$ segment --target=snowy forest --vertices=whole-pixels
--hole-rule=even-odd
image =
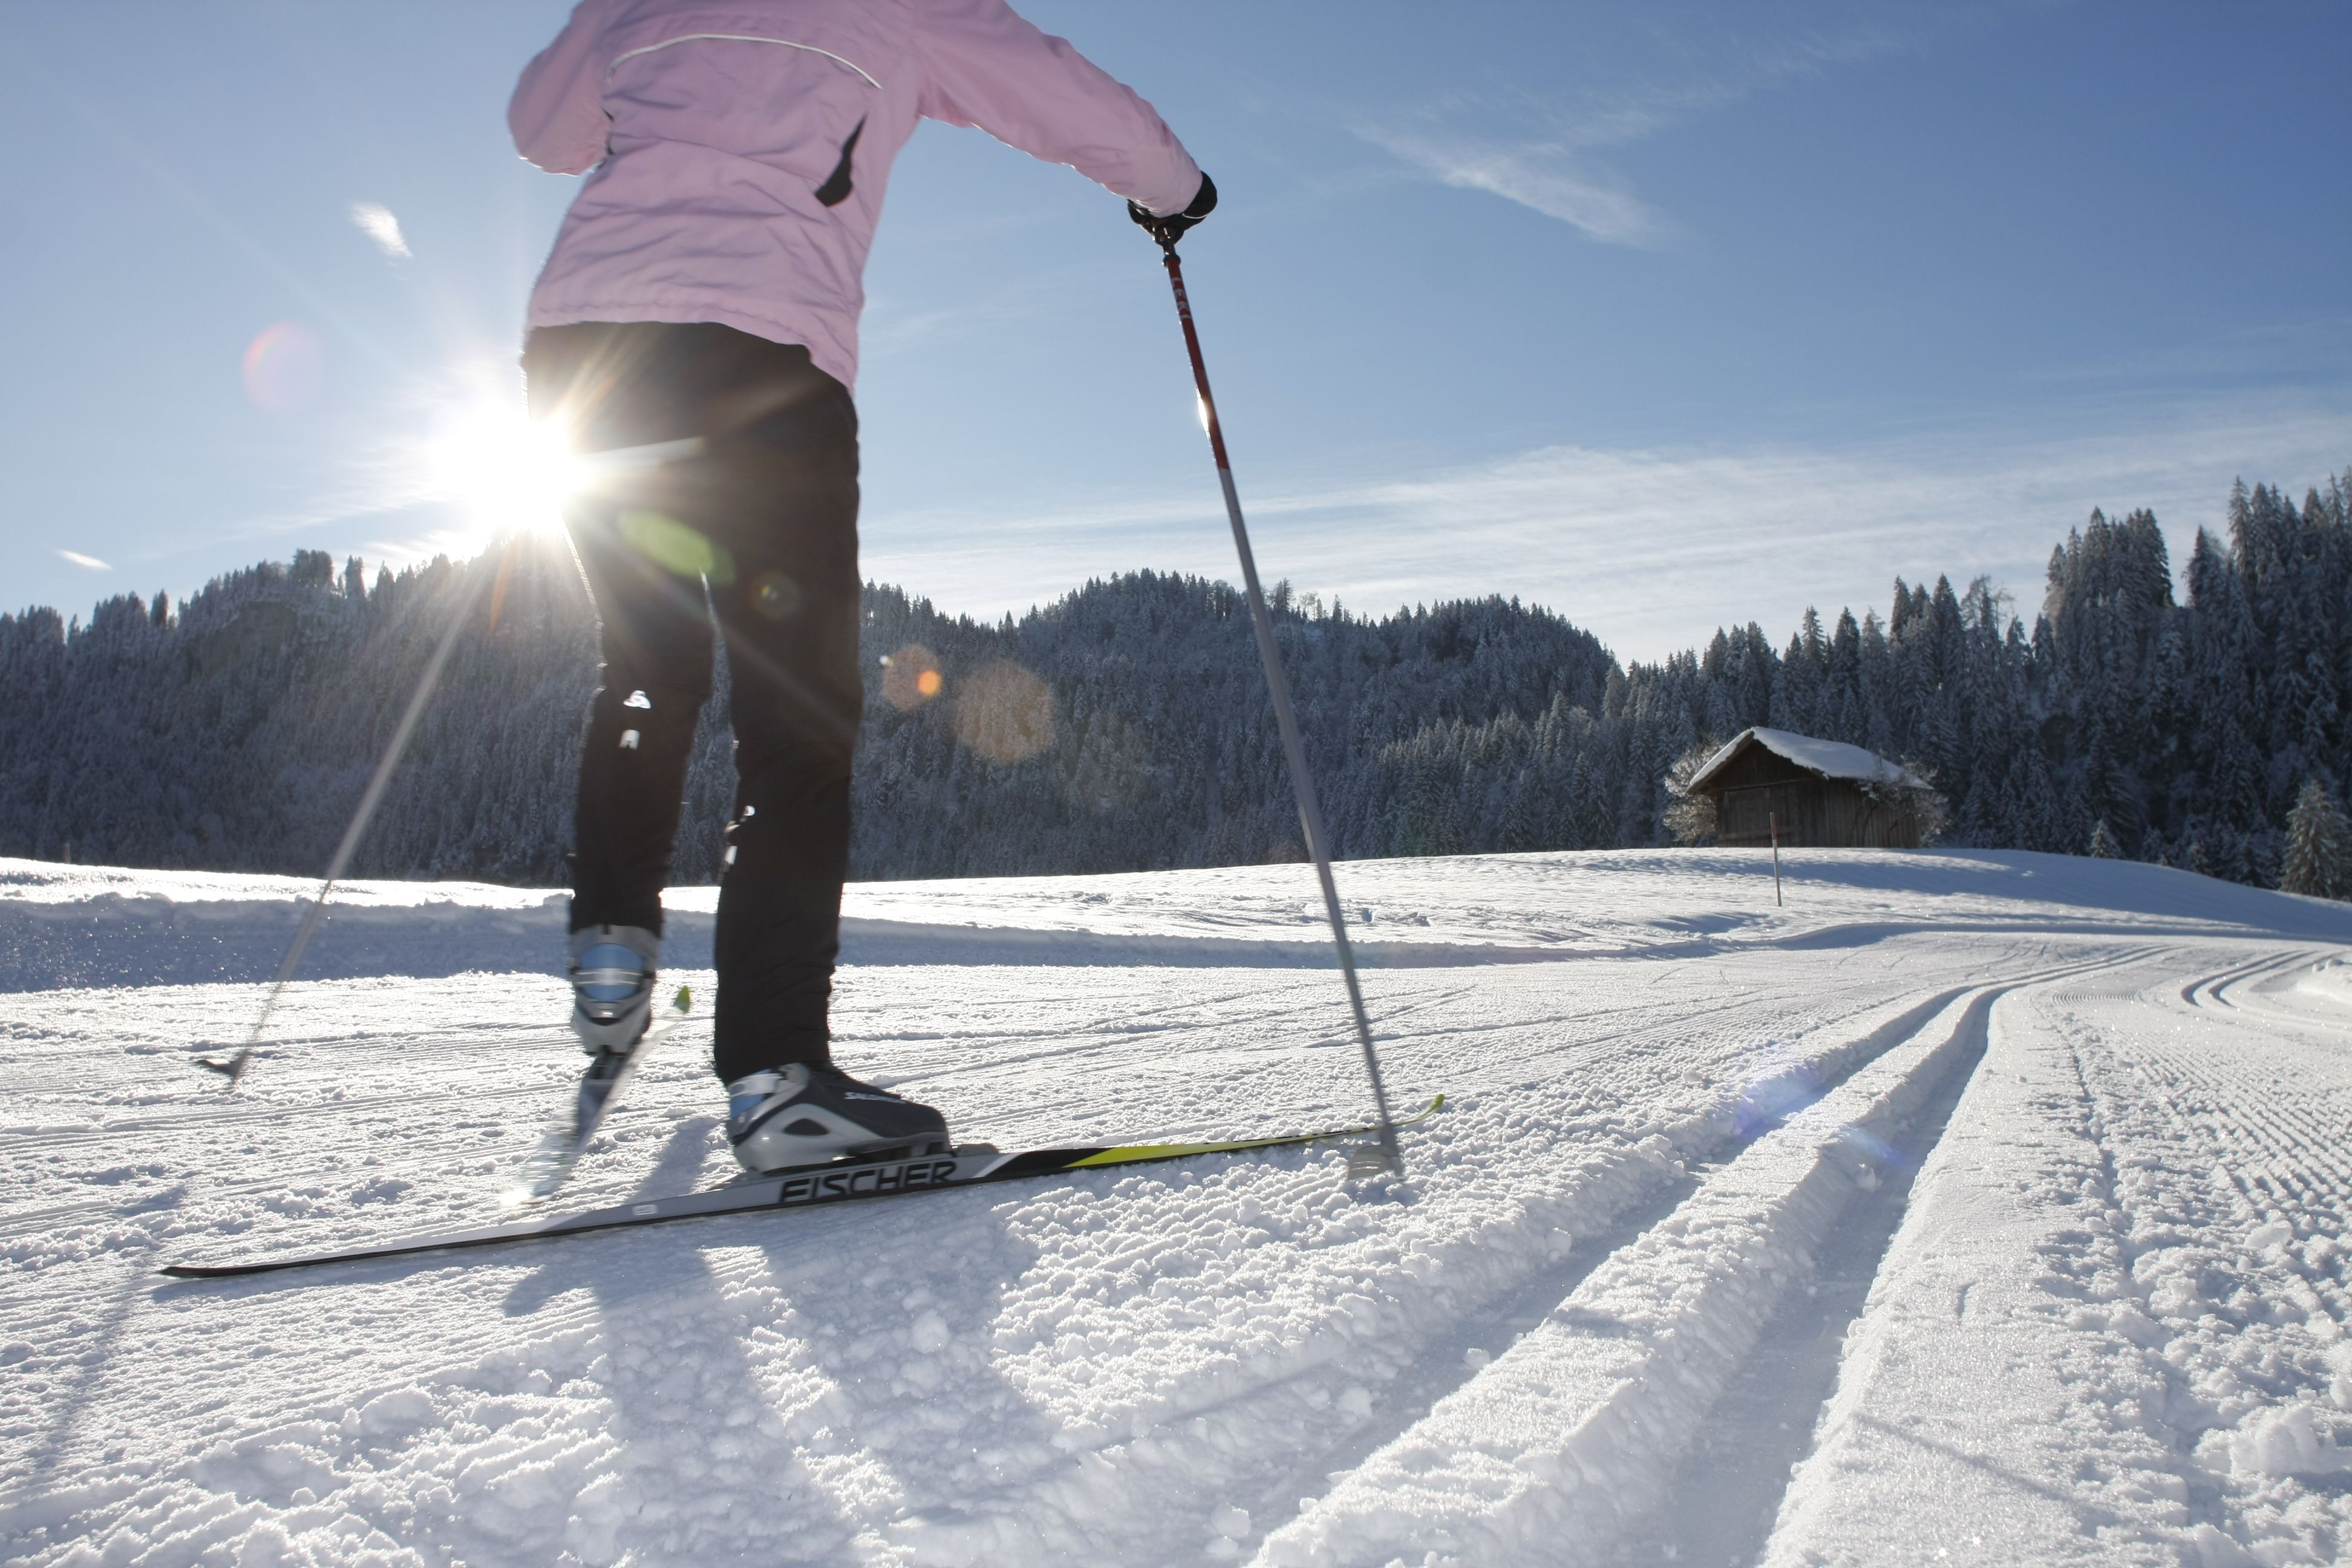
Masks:
[[[1596,639],[1550,611],[1498,597],[1369,615],[1278,588],[1278,632],[1339,855],[1356,858],[1666,843],[1669,774],[1678,759],[1759,723],[1860,744],[1925,772],[1948,803],[1945,843],[2141,857],[2253,884],[2277,885],[2290,807],[2312,780],[2341,800],[2352,755],[2352,469],[2295,502],[2269,485],[2232,491],[2224,536],[2200,530],[2178,580],[2154,516],[2092,517],[2054,549],[2041,605],[2024,615],[1990,584],[1895,584],[1885,614],[1807,616],[1782,646],[1752,622],[1656,665],[1620,665]],[[70,622],[43,607],[0,620],[0,854],[133,866],[316,873],[323,868],[436,649],[455,628],[451,656],[352,874],[561,884],[578,741],[594,677],[594,617],[562,541],[534,538],[393,574],[310,551],[219,578],[182,603],[122,595]],[[1244,602],[1225,584],[1143,572],[1096,582],[1015,620],[952,618],[896,586],[866,589],[866,720],[857,760],[853,877],[866,879],[1145,869],[1291,859],[1303,852]],[[730,789],[723,668],[690,771],[677,879],[712,879]]]

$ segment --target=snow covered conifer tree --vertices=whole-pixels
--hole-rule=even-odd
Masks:
[[[2102,817],[2097,821],[2088,847],[2088,856],[2097,858],[2121,858],[2121,855],[2105,819]]]
[[[1667,776],[1667,788],[1673,798],[1664,814],[1664,824],[1675,843],[1691,847],[1714,842],[1717,829],[1716,800],[1713,795],[1692,794],[1687,787],[1690,781],[1720,747],[1715,742],[1702,739],[1677,757]]]
[[[2352,823],[2320,780],[2312,777],[2304,784],[2288,818],[2286,848],[2280,885],[2284,890],[2336,900],[2352,899]]]

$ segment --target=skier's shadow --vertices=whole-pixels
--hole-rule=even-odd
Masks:
[[[798,1458],[782,1433],[746,1344],[767,1313],[758,1300],[712,1267],[705,1249],[735,1242],[723,1220],[590,1237],[551,1251],[542,1266],[518,1281],[503,1302],[508,1315],[526,1318],[572,1291],[586,1291],[596,1300],[601,1356],[585,1375],[600,1384],[614,1413],[609,1431],[624,1451],[598,1468],[621,1480],[593,1505],[583,1491],[573,1510],[593,1532],[587,1561],[681,1561],[787,1546],[790,1562],[850,1567],[864,1561],[851,1544],[861,1522],[845,1516]],[[697,1117],[677,1126],[646,1183],[686,1191],[704,1160],[713,1121]]]
[[[1034,1271],[1040,1249],[1008,1223],[1021,1205],[985,1189],[780,1215],[758,1241],[786,1305],[776,1328],[798,1340],[793,1358],[832,1385],[821,1405],[825,1429],[807,1444],[807,1458],[852,1453],[888,1469],[898,1493],[891,1521],[876,1521],[886,1538],[929,1562],[928,1536],[944,1560],[1014,1561],[1044,1547],[1028,1528],[1041,1483],[1076,1464],[1082,1443],[1002,1373],[996,1338],[1007,1292]]]
[[[592,1238],[556,1250],[507,1295],[509,1315],[529,1315],[574,1289],[593,1294],[600,1312],[603,1358],[590,1372],[614,1406],[614,1436],[631,1452],[607,1468],[656,1482],[624,1489],[611,1544],[659,1557],[690,1550],[787,1544],[792,1562],[846,1565],[865,1561],[853,1538],[877,1526],[889,1537],[974,1525],[989,1539],[987,1497],[1072,1462],[1049,1421],[996,1371],[992,1338],[1006,1287],[1030,1271],[1037,1249],[1010,1234],[990,1193],[963,1193],[785,1214],[753,1214]],[[681,1192],[708,1159],[711,1123],[698,1118],[677,1128],[650,1180],[675,1178]],[[864,1500],[888,1495],[889,1519],[845,1514],[820,1471]],[[764,1269],[714,1268],[711,1253],[751,1247],[764,1255]]]

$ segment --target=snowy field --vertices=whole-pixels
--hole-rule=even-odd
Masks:
[[[472,885],[362,885],[339,904],[246,1083],[232,1094],[189,1058],[240,1040],[299,911],[302,883],[0,862],[0,1561],[11,1563],[1508,1564],[2285,1563],[2352,1556],[2352,910],[2129,863],[1971,852],[1791,854],[1784,909],[1761,855],[1696,850],[1396,861],[1340,868],[1394,1096],[1450,1105],[1407,1138],[1408,1180],[1348,1185],[1343,1150],[1322,1147],[235,1281],[171,1283],[160,1264],[479,1224],[576,1068],[557,971],[561,900]],[[855,888],[836,1024],[844,1065],[942,1106],[960,1136],[1014,1145],[1268,1133],[1360,1119],[1368,1100],[1304,868]],[[719,1183],[732,1173],[697,1024],[648,1062],[563,1200],[601,1205]],[[709,890],[674,899],[673,973],[707,987]]]

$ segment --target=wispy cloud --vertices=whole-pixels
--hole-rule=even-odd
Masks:
[[[1366,126],[1363,136],[1444,184],[1488,192],[1577,227],[1597,240],[1641,246],[1663,237],[1671,228],[1663,215],[1633,195],[1623,178],[1559,140],[1516,143],[1484,140],[1445,131]]]
[[[1630,658],[1654,659],[1704,639],[1717,625],[1759,621],[1777,640],[1806,608],[1884,606],[1892,578],[1990,575],[2032,616],[2051,548],[2097,505],[2115,515],[2143,505],[2156,510],[2179,552],[2198,525],[2218,526],[2231,479],[2273,479],[2299,490],[2352,462],[2340,401],[2253,399],[2160,411],[2118,408],[2104,426],[2059,437],[2024,429],[1960,430],[1837,447],[1797,444],[1610,450],[1549,445],[1498,462],[1347,483],[1244,490],[1263,571],[1372,610],[1450,597],[1511,594],[1560,611]],[[1149,565],[1231,579],[1234,570],[1213,489],[1197,505],[1078,506],[1024,518],[876,516],[865,529],[867,575],[935,595],[949,610],[990,615],[1024,608],[1105,572]]]
[[[60,548],[56,551],[57,555],[71,564],[90,570],[100,571],[111,570],[110,563],[98,558],[75,551]]]
[[[351,216],[353,223],[377,245],[388,258],[397,259],[410,258],[413,252],[403,233],[397,216],[381,204],[360,202],[352,205]]]
[[[1355,132],[1426,176],[1446,184],[1488,192],[1568,224],[1603,242],[1648,247],[1669,239],[1676,228],[1670,217],[1635,194],[1629,180],[1602,155],[1777,87],[1908,46],[1906,38],[1884,27],[1862,26],[1839,32],[1800,35],[1716,50],[1712,59],[1684,63],[1678,78],[1586,91],[1570,89],[1550,99],[1523,94],[1449,99],[1400,118],[1356,124]]]

